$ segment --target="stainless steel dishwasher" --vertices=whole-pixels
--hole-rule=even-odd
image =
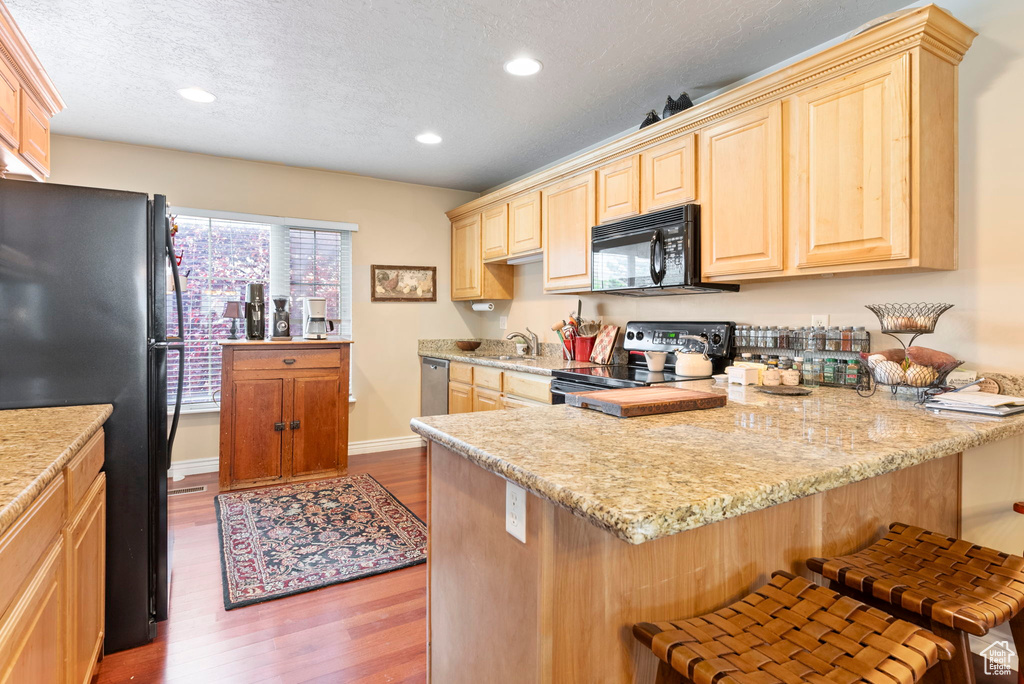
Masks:
[[[446,415],[448,411],[448,395],[449,361],[435,358],[423,357],[421,368],[421,407],[420,411],[421,417],[439,415]]]

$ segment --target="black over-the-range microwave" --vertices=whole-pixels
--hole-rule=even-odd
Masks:
[[[727,292],[738,291],[739,285],[702,282],[700,272],[699,204],[688,204],[676,208],[593,227],[591,255],[592,263],[592,291],[631,296],[648,296]]]

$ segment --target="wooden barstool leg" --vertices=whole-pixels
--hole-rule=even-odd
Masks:
[[[946,661],[940,661],[940,666],[942,670],[946,684],[975,684],[975,679],[970,646],[969,635],[964,631],[951,628],[933,621],[930,626],[930,630],[936,635],[949,641],[954,645],[953,659]]]
[[[659,659],[659,662],[655,684],[685,684],[686,680],[675,670],[667,663]]]
[[[1010,618],[1009,623],[1017,655],[1018,680],[1018,684],[1024,684],[1024,665],[1022,665],[1021,658],[1024,657],[1024,610]],[[1017,505],[1015,503],[1015,511]]]

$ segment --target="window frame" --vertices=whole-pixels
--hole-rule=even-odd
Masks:
[[[184,217],[226,220],[270,225],[272,243],[275,229],[284,231],[286,238],[291,229],[355,233],[360,229],[356,223],[266,215],[178,206],[170,206],[168,210],[170,214]],[[217,396],[221,393],[219,388],[213,392],[214,400],[206,402],[182,403],[181,414],[219,413],[221,407]],[[273,250],[271,251],[270,280],[289,284],[289,296],[291,276],[290,264],[279,264],[275,269]],[[349,317],[350,328],[353,324],[352,317],[351,297],[354,280],[351,243],[349,249]],[[355,402],[354,392],[350,383],[350,402]],[[173,413],[173,406],[168,406],[168,414]],[[275,279],[275,270],[279,276]]]

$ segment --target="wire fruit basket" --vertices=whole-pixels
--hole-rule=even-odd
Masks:
[[[894,396],[903,386],[916,391],[919,401],[943,388],[949,374],[964,362],[957,360],[939,365],[926,365],[914,363],[908,350],[919,336],[933,333],[939,317],[954,305],[943,303],[889,303],[866,305],[879,319],[882,332],[897,340],[904,350],[897,360],[892,359],[878,360],[879,354],[861,354],[866,370],[856,391],[862,396],[872,396],[880,385],[888,387]],[[910,335],[909,341],[905,341],[900,335]]]

